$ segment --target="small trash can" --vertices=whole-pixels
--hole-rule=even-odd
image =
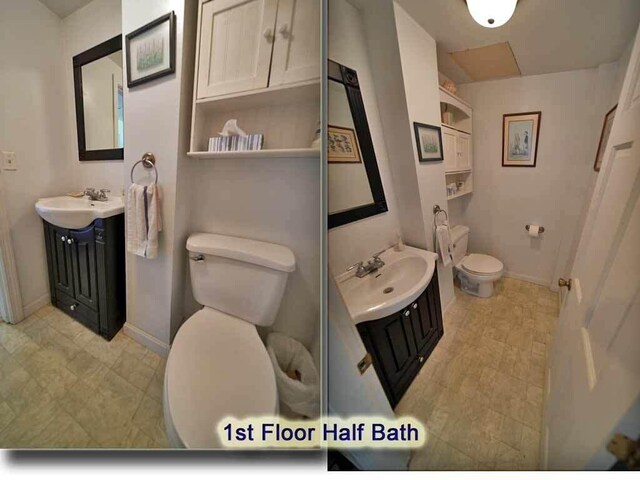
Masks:
[[[297,414],[316,419],[320,414],[320,399],[319,376],[311,355],[301,343],[294,339],[276,332],[268,334],[266,342],[267,350],[274,368],[280,402]]]

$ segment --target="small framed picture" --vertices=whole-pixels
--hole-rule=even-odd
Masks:
[[[440,127],[414,122],[414,130],[418,152],[419,161],[422,162],[443,161],[443,155],[441,131]]]
[[[539,131],[540,130],[541,112],[538,111],[503,115],[503,125],[502,166],[527,167],[536,167],[536,162]]]
[[[127,84],[129,88],[145,83],[175,72],[175,52],[176,48],[175,15],[173,11],[161,17],[126,35]]]
[[[599,172],[603,161],[604,154],[611,130],[615,116],[617,105],[616,105],[606,114],[604,120],[600,138],[597,151],[596,158],[594,164],[594,170]]]
[[[352,128],[328,125],[328,163],[361,163],[362,161],[358,144],[355,130]]]

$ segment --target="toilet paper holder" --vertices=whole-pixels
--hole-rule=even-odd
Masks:
[[[545,228],[542,226],[540,226],[539,229],[539,233],[543,233],[545,232]],[[530,226],[528,223],[525,227],[525,228],[528,232],[530,228]]]

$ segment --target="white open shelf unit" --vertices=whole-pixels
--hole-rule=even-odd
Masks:
[[[452,195],[448,195],[446,199],[450,200],[472,193],[473,189],[473,178],[471,170],[456,172],[450,172],[445,174],[446,183],[447,185],[451,183],[463,182],[464,186],[456,193]]]
[[[319,157],[320,153],[318,149],[309,148],[319,121],[318,110],[321,89],[319,79],[290,85],[267,88],[197,100],[194,102],[189,157],[205,159],[228,158],[306,158]],[[263,149],[259,151],[227,152],[211,152],[207,151],[209,137],[216,136],[222,129],[226,121],[233,118],[237,119],[240,127],[248,133],[260,133],[264,135]]]
[[[442,117],[442,128],[446,185],[462,182],[463,186],[456,194],[446,196],[449,201],[469,194],[473,192],[473,177],[472,173],[473,165],[472,142],[472,108],[468,103],[440,86],[440,106]],[[450,113],[449,123],[444,122],[445,112]]]

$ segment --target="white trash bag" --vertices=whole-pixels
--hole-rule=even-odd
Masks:
[[[268,335],[266,341],[267,350],[274,367],[278,391],[280,401],[296,413],[311,418],[317,418],[320,414],[320,399],[319,376],[311,355],[300,342],[282,334],[273,332]]]

